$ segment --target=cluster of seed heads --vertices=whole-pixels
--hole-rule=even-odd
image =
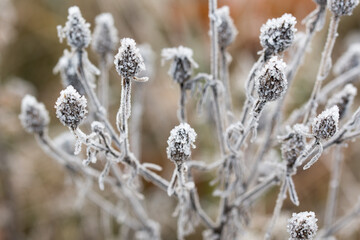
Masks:
[[[114,25],[114,20],[111,14],[109,13],[105,13],[98,15],[95,19],[95,26],[93,35],[92,44],[91,46],[93,50],[101,56],[105,57],[105,56],[113,53],[116,49],[118,42],[118,35],[117,30]]]
[[[357,89],[351,84],[347,84],[343,90],[332,96],[329,100],[327,104],[327,108],[329,108],[336,105],[338,107],[339,111],[339,119],[342,119],[346,114],[349,108],[350,108],[357,93]]]
[[[323,139],[326,140],[330,138],[335,135],[338,130],[339,114],[339,109],[336,105],[332,107],[327,109],[317,116],[314,120],[312,126],[312,132],[315,137],[319,139]]]
[[[47,127],[49,123],[49,117],[48,112],[45,107],[43,103],[39,103],[34,96],[27,95],[22,99],[21,108],[21,113],[19,116],[22,125],[27,132],[31,133],[42,134]]]
[[[218,35],[218,43],[220,47],[221,48],[225,48],[231,44],[234,41],[237,34],[238,33],[236,29],[233,21],[231,17],[230,18],[229,8],[228,6],[224,6],[215,10],[215,15],[219,23],[217,27]]]
[[[328,6],[329,8],[335,16],[338,16],[351,15],[355,7],[359,4],[359,0],[328,0]]]
[[[84,119],[86,117],[87,111],[86,106],[87,108],[87,101],[85,97],[80,95],[70,84],[66,89],[61,91],[60,95],[55,104],[56,112],[57,117],[64,126],[67,126],[73,130],[75,130]]]
[[[301,212],[299,213],[293,213],[291,218],[288,220],[287,231],[289,232],[290,236],[289,240],[312,240],[316,234],[317,230],[318,230],[317,221],[318,221],[316,217],[315,216],[314,212]]]

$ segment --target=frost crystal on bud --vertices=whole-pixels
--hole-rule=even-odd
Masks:
[[[303,152],[306,146],[305,137],[301,134],[294,131],[292,131],[283,141],[281,147],[281,152],[283,160],[286,161],[288,170],[293,168],[295,162],[298,158]]]
[[[339,58],[334,67],[334,74],[339,75],[348,71],[356,67],[360,66],[360,43],[356,43],[351,45],[347,51]]]
[[[267,54],[276,54],[281,52],[287,49],[292,43],[294,39],[294,36],[297,30],[295,27],[296,22],[296,18],[289,14],[285,14],[279,18],[270,19],[261,27],[260,40],[261,45],[264,49]]]
[[[79,50],[87,47],[90,43],[91,39],[90,24],[85,21],[81,14],[80,10],[77,6],[73,6],[68,9],[68,20],[64,27],[59,26],[57,27],[59,39],[62,43],[62,39],[66,38],[68,45],[75,49]]]
[[[333,13],[336,16],[351,15],[355,7],[359,4],[359,0],[329,0],[328,3],[328,7]]]
[[[311,212],[307,212],[293,213],[291,218],[288,220],[287,230],[289,234],[290,232],[290,236],[289,240],[312,240],[316,234],[317,230],[318,230],[317,221],[318,221],[314,213],[314,212],[309,211]]]
[[[334,106],[324,111],[314,119],[312,126],[312,132],[316,138],[323,139],[328,139],[335,135],[335,134],[338,130],[339,113],[339,109],[338,106]]]
[[[215,11],[215,15],[219,21],[219,25],[217,26],[219,46],[223,48],[224,48],[230,45],[234,40],[237,34],[238,33],[236,29],[233,21],[231,17],[230,18],[229,8],[228,6],[224,6],[220,8],[219,8]]]
[[[177,126],[171,130],[170,135],[167,142],[168,143],[167,152],[167,156],[170,160],[175,162],[176,163],[181,163],[187,160],[191,155],[191,148],[195,148],[195,147],[194,143],[197,135],[193,128],[191,128],[189,124],[185,123],[181,123],[181,124]]]
[[[327,108],[329,108],[336,105],[339,109],[339,119],[342,119],[345,115],[353,102],[354,98],[355,97],[357,93],[357,89],[351,84],[347,84],[343,90],[332,96],[329,100],[327,104]]]
[[[180,46],[176,48],[167,48],[162,50],[162,54],[163,62],[167,60],[172,60],[172,61],[168,74],[172,77],[174,81],[180,84],[184,83],[186,81],[191,77],[193,68],[197,68],[198,64],[192,59],[193,53],[192,49],[186,47]]]
[[[118,51],[117,55],[115,57],[114,63],[118,74],[125,78],[134,78],[137,74],[143,70],[145,70],[145,67],[143,59],[138,49],[134,40],[129,38],[123,38],[121,41],[121,46]]]
[[[59,97],[56,102],[55,106],[56,110],[56,115],[57,117],[63,125],[67,126],[73,130],[75,130],[83,120],[85,118],[87,111],[86,109],[87,105],[87,101],[85,97],[80,95],[70,84],[66,89],[61,91]]]
[[[101,56],[105,56],[112,53],[116,48],[117,43],[118,41],[117,30],[114,25],[114,21],[113,16],[109,13],[102,13],[95,18],[95,27],[93,35],[92,45],[92,49]]]
[[[27,132],[32,133],[42,134],[48,125],[49,123],[49,117],[48,112],[45,107],[43,103],[39,103],[34,96],[26,95],[22,100],[21,108],[21,112],[19,116],[22,125]]]
[[[270,101],[274,101],[278,99],[283,96],[287,88],[287,81],[285,73],[286,64],[280,59],[279,60],[276,56],[271,58],[261,71],[257,77],[257,90],[260,100],[265,102]]]

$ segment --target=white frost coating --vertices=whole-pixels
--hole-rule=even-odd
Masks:
[[[352,13],[355,7],[359,4],[359,0],[328,0],[328,8],[332,11],[334,15],[339,16],[348,15],[352,15]]]
[[[327,104],[327,108],[331,107],[335,105],[338,106],[339,110],[339,119],[343,118],[348,110],[352,104],[355,97],[357,93],[357,88],[353,86],[355,85],[349,84],[347,84],[341,91],[333,95],[329,100]]]
[[[317,223],[318,219],[315,216],[314,212],[309,211],[311,212],[304,211],[306,212],[294,213],[292,215],[292,219],[291,217],[288,221],[287,230],[290,235],[290,236],[289,240],[312,240],[315,236],[318,229]]]
[[[336,132],[338,132],[339,113],[339,109],[337,105],[332,107],[325,110],[314,119],[312,126],[312,131],[315,137],[319,138],[320,139],[328,139],[333,136],[334,136]]]
[[[334,66],[334,71],[333,69],[334,74],[339,75],[348,71],[356,67],[360,66],[360,43],[353,43],[343,55],[339,58]]]
[[[218,39],[220,47],[226,47],[231,44],[234,40],[238,32],[231,17],[230,16],[230,11],[228,6],[224,6],[215,10],[215,14],[218,24],[217,28],[218,34]]]
[[[113,16],[109,13],[102,13],[95,18],[95,27],[93,35],[92,45],[92,49],[100,55],[104,55],[111,54],[116,48],[118,41],[118,32],[114,25],[114,21]]]
[[[294,39],[294,36],[297,30],[294,25],[297,23],[296,18],[290,14],[286,13],[279,18],[270,19],[260,28],[260,41],[261,45],[268,53],[272,54],[272,53],[276,54],[283,51],[289,47],[292,43]]]
[[[189,124],[185,123],[180,123],[180,124],[171,130],[170,135],[167,141],[168,145],[167,150],[167,155],[170,160],[177,162],[182,162],[187,160],[191,155],[191,148],[195,148],[196,146],[194,144],[197,135],[193,128],[191,128]]]
[[[22,125],[27,132],[32,133],[42,133],[45,129],[49,123],[49,117],[48,112],[45,107],[43,103],[39,103],[36,99],[36,98],[30,95],[26,95],[22,100],[21,107],[21,112],[19,116]]]

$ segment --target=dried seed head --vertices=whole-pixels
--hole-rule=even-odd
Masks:
[[[283,96],[287,88],[287,81],[285,73],[286,64],[280,59],[279,60],[276,56],[271,58],[261,71],[257,77],[257,90],[260,100],[265,102],[270,101],[274,101],[278,99]]]
[[[218,39],[219,45],[221,48],[225,48],[231,44],[234,40],[237,34],[238,33],[236,29],[233,21],[231,17],[230,18],[229,8],[228,6],[224,6],[220,8],[219,8],[215,11],[215,15],[219,21],[219,25],[217,27],[218,35]]]
[[[317,221],[318,221],[314,213],[314,212],[309,211],[311,212],[307,212],[293,213],[291,218],[288,220],[287,230],[289,234],[290,232],[290,236],[289,240],[312,240],[316,234],[317,230],[318,230]]]
[[[87,47],[90,43],[91,39],[90,24],[85,21],[81,14],[80,10],[77,6],[73,6],[68,9],[68,20],[64,27],[59,26],[57,27],[59,39],[62,43],[62,39],[66,38],[68,45],[75,49],[79,50]]]
[[[328,3],[328,7],[333,13],[336,16],[351,15],[355,7],[359,4],[359,0],[329,0]]]
[[[105,125],[102,123],[98,121],[93,121],[91,124],[91,130],[96,133],[104,133],[105,129]]]
[[[191,155],[191,148],[195,148],[195,147],[194,143],[197,135],[193,128],[191,128],[189,124],[185,123],[181,123],[181,124],[177,126],[171,130],[170,135],[167,142],[168,143],[167,152],[167,156],[170,160],[176,162],[174,163],[180,164],[187,160]]]
[[[283,141],[281,147],[282,158],[287,164],[287,169],[292,169],[298,157],[302,154],[305,149],[306,144],[305,139],[305,137],[301,134],[294,131],[292,131]]]
[[[347,51],[339,58],[334,66],[334,72],[337,76],[348,71],[356,67],[360,66],[360,43],[356,43],[351,45]]]
[[[49,123],[49,117],[48,112],[45,107],[43,103],[39,103],[34,96],[26,95],[22,100],[21,108],[21,112],[19,116],[22,125],[27,132],[32,133],[42,134],[47,127]]]
[[[312,132],[315,137],[319,139],[328,139],[335,135],[335,134],[338,130],[339,113],[339,109],[337,105],[327,109],[317,116],[314,120],[312,126]]]
[[[265,51],[267,55],[276,54],[282,52],[288,48],[292,43],[294,39],[294,36],[297,30],[295,27],[296,22],[296,18],[289,14],[285,14],[279,18],[270,19],[261,27],[260,32],[261,30],[260,37],[260,42]]]
[[[114,21],[113,16],[109,13],[102,13],[95,18],[95,26],[93,36],[92,45],[92,49],[98,54],[103,57],[110,54],[110,55],[115,51],[118,41],[118,34],[117,30],[114,25]]]
[[[339,109],[339,119],[342,119],[345,115],[352,104],[355,97],[357,93],[357,89],[351,84],[347,84],[343,90],[332,96],[329,100],[327,104],[327,108],[329,108],[336,105]]]
[[[117,71],[119,75],[125,78],[133,78],[139,73],[143,70],[145,70],[145,67],[143,59],[140,53],[138,48],[136,47],[136,43],[133,39],[129,38],[123,38],[121,41],[121,46],[118,50],[118,52],[115,57],[114,63]]]
[[[61,91],[60,95],[55,104],[56,112],[57,117],[63,125],[67,126],[73,130],[75,130],[84,119],[86,117],[87,111],[86,106],[87,108],[87,101],[85,97],[80,95],[70,84],[66,89]]]
[[[193,53],[192,49],[186,47],[180,46],[176,48],[167,48],[162,50],[162,54],[163,62],[167,60],[172,60],[172,61],[168,74],[172,77],[174,81],[180,84],[185,82],[186,81],[191,77],[193,68],[197,68],[198,66],[196,62],[194,61],[192,57]]]

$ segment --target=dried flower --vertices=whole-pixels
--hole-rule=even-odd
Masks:
[[[87,105],[87,101],[85,97],[80,95],[70,84],[66,89],[61,91],[59,97],[56,102],[55,106],[56,110],[56,115],[57,117],[63,125],[67,126],[73,130],[75,130],[84,119],[86,115],[87,111],[86,109]]]
[[[218,39],[219,45],[221,48],[225,48],[231,44],[234,40],[237,34],[238,33],[236,29],[233,21],[231,17],[230,18],[229,8],[228,6],[224,6],[220,8],[219,8],[215,11],[215,15],[219,21],[219,25],[217,27],[218,35]]]
[[[92,45],[92,49],[101,56],[105,56],[112,53],[116,48],[118,41],[118,34],[117,30],[114,25],[114,21],[113,16],[109,13],[102,13],[95,18],[95,27],[93,35]]]
[[[45,107],[43,103],[39,103],[34,96],[26,95],[22,100],[21,109],[21,113],[19,116],[22,125],[27,132],[32,133],[42,134],[47,127],[49,123],[49,117],[48,112]]]
[[[137,74],[143,70],[145,70],[145,67],[143,59],[138,49],[134,40],[129,38],[123,38],[121,41],[121,46],[118,51],[117,55],[115,57],[114,63],[118,74],[125,78],[134,78]]]
[[[280,59],[275,56],[270,59],[263,69],[262,69],[257,77],[257,90],[260,100],[265,102],[270,101],[275,101],[283,96],[287,88],[287,81],[285,73],[286,64]]]
[[[301,134],[294,131],[292,131],[283,141],[281,147],[282,158],[287,164],[287,168],[288,170],[292,169],[295,163],[298,158],[303,152],[305,149],[306,144],[305,139],[305,137]]]
[[[73,49],[80,50],[87,47],[90,43],[91,39],[90,24],[85,21],[81,14],[80,10],[77,6],[73,6],[68,9],[68,20],[64,27],[59,26],[57,27],[59,39],[62,43],[62,39],[66,38],[68,45],[72,47]]]
[[[334,68],[333,72],[337,75],[343,74],[344,73],[356,67],[360,66],[360,43],[353,43],[349,48],[343,55],[339,58],[334,66]]]
[[[359,0],[329,0],[328,3],[328,8],[332,11],[335,16],[352,15],[352,13],[355,7],[359,4]]]
[[[181,163],[187,160],[191,155],[191,148],[195,148],[195,147],[194,143],[197,135],[193,128],[191,128],[189,124],[185,123],[180,123],[180,124],[171,130],[170,135],[167,142],[168,144],[167,151],[167,155],[170,160],[175,162],[176,163]]]
[[[192,49],[186,47],[180,46],[176,48],[167,48],[162,50],[162,54],[163,62],[166,60],[172,60],[172,61],[168,74],[172,77],[174,81],[180,84],[184,83],[186,81],[191,77],[193,68],[197,68],[198,64],[194,61],[192,57],[193,53]]]
[[[294,39],[294,36],[297,30],[295,27],[296,22],[296,18],[291,15],[286,13],[279,18],[270,19],[261,27],[260,40],[261,45],[264,49],[267,55],[276,54],[282,52],[288,48],[292,43]]]
[[[336,105],[339,109],[339,119],[342,119],[345,115],[352,104],[355,97],[357,93],[357,89],[351,84],[347,84],[343,90],[332,96],[329,100],[327,104],[327,108],[329,108]]]
[[[339,113],[339,109],[338,106],[334,106],[330,108],[329,108],[324,111],[314,119],[312,126],[312,131],[315,137],[319,139],[328,139],[335,135],[335,134],[338,130]]]
[[[312,240],[316,234],[317,230],[318,230],[317,221],[318,221],[314,213],[314,212],[309,211],[311,212],[307,212],[293,213],[292,216],[293,217],[288,220],[287,230],[290,234],[290,236],[289,240]]]

